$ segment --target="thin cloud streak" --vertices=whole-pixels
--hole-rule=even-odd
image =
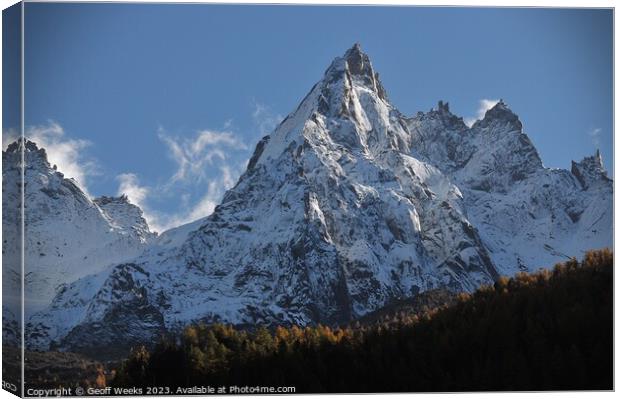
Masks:
[[[155,231],[162,232],[174,227],[200,219],[211,214],[227,190],[233,187],[243,170],[244,165],[230,159],[231,152],[240,152],[247,151],[248,147],[233,133],[229,131],[200,130],[192,137],[177,137],[169,134],[161,127],[158,132],[158,137],[166,145],[168,157],[174,161],[177,166],[175,173],[167,179],[165,183],[155,187],[151,187],[140,184],[138,176],[132,173],[125,173],[116,177],[119,182],[118,195],[126,194],[131,202],[140,206],[149,225]],[[167,193],[177,193],[197,185],[206,181],[207,191],[197,201],[192,202],[190,193],[186,192],[180,195],[181,205],[181,211],[170,213],[156,212],[150,205],[155,196]],[[209,175],[208,171],[218,170],[217,176]]]
[[[220,132],[216,131],[208,130],[199,131],[194,138],[185,138],[173,137],[169,135],[160,127],[158,135],[161,141],[165,143],[169,151],[168,155],[177,165],[177,170],[170,180],[170,184],[191,180],[203,181],[206,177],[205,171],[207,166],[211,166],[218,162],[226,162],[228,151],[244,151],[249,148],[232,133],[227,131]]]

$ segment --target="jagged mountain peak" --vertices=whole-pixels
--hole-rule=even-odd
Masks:
[[[46,150],[33,141],[21,138],[8,145],[3,154],[3,225],[15,226],[20,217],[19,211],[23,193],[24,220],[26,232],[24,241],[26,294],[26,314],[34,313],[52,299],[59,285],[101,270],[111,264],[139,255],[154,235],[150,232],[139,208],[126,202],[126,198],[106,198],[92,200],[74,179],[66,178],[56,165],[50,166]],[[18,246],[3,247],[4,256],[15,259],[21,256],[14,251]]]
[[[47,162],[47,154],[44,148],[39,148],[36,143],[27,139],[21,137],[16,140],[8,145],[6,150],[3,151],[3,153],[8,154],[19,154],[23,151],[26,157],[33,156],[33,155]]]
[[[374,72],[369,58],[367,54],[363,52],[359,43],[355,43],[353,47],[346,51],[343,57],[345,60],[349,69],[350,73],[354,75],[358,75],[373,76]]]
[[[379,75],[374,69],[368,55],[362,51],[360,44],[356,43],[355,45],[346,51],[342,57],[335,58],[325,73],[324,81],[329,85],[344,79],[344,89],[350,88],[354,84],[366,86],[378,95],[382,99],[387,101],[387,94],[379,79]],[[338,86],[332,85],[332,88],[338,88]]]
[[[444,103],[443,100],[439,100],[438,102],[437,111],[439,112],[446,113],[450,112],[449,103],[447,102]]]
[[[3,153],[3,157],[6,158],[8,163],[16,166],[21,165],[21,152],[23,152],[25,164],[27,168],[34,168],[45,173],[59,173],[60,178],[65,176],[61,173],[57,171],[57,165],[50,165],[45,148],[39,146],[36,142],[21,137],[9,144]]]
[[[602,156],[598,148],[595,153],[589,156],[585,156],[581,161],[577,162],[574,161],[572,162],[583,168],[586,168],[592,171],[598,172],[603,174],[607,173],[604,167],[603,163]]]
[[[357,42],[353,44],[353,46],[346,51],[345,54],[354,53],[358,53],[363,54],[365,55],[362,50],[361,45],[359,42]]]
[[[463,118],[452,113],[450,109],[449,102],[443,100],[439,100],[436,107],[431,108],[431,109],[428,113],[419,112],[414,118],[421,120],[427,119],[431,119],[440,120],[442,125],[446,128],[453,130],[460,130],[460,131],[468,129],[468,128],[463,119]]]
[[[105,216],[113,227],[120,229],[125,232],[130,232],[136,236],[142,243],[146,243],[156,236],[156,233],[151,233],[148,225],[143,215],[143,211],[138,206],[131,203],[125,194],[117,197],[107,196],[102,196],[94,199],[93,201],[102,211]]]
[[[352,150],[356,149],[368,152],[370,147],[405,148],[408,134],[399,120],[400,114],[389,102],[384,89],[367,55],[356,44],[342,56],[334,59],[321,80],[315,84],[296,109],[283,120],[270,135],[263,138],[258,144],[248,166],[248,171],[253,170],[268,159],[275,160],[285,153],[296,151],[297,155],[305,153],[300,146],[308,146],[319,145],[325,151],[324,144],[337,144]],[[378,119],[382,120],[381,129],[373,129],[372,121]]]
[[[588,188],[599,181],[607,181],[611,180],[607,177],[607,172],[604,167],[602,157],[598,148],[594,155],[585,157],[579,162],[571,161],[571,172],[578,180],[584,189]]]
[[[522,124],[517,114],[516,115],[501,98],[493,107],[486,111],[484,118],[476,122],[472,127],[485,128],[492,126],[504,125],[510,128],[511,131],[515,131],[522,132]]]
[[[11,154],[20,152],[22,147],[21,146],[22,140],[21,138],[13,142],[8,145],[6,150],[3,151],[3,153]]]
[[[130,202],[128,197],[125,193],[121,195],[116,197],[112,196],[105,196],[105,195],[95,198],[94,200],[97,204],[104,205],[111,203],[125,204],[129,204]]]
[[[517,131],[521,132],[523,129],[523,125],[522,125],[518,115],[513,112],[504,101],[502,98],[493,107],[486,111],[483,119],[476,121],[472,127],[485,128],[492,126],[505,125],[510,128],[511,131]]]
[[[43,157],[47,160],[47,155],[45,149],[40,147],[33,141],[21,137],[16,140],[8,145],[6,150],[3,152],[10,153],[18,153],[22,151],[22,150],[26,153],[36,153]]]

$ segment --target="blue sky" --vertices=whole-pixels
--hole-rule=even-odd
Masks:
[[[454,114],[468,118],[476,117],[482,99],[504,99],[522,120],[525,129],[537,147],[546,166],[569,168],[571,159],[580,159],[600,148],[608,171],[612,171],[613,98],[612,93],[612,11],[600,10],[384,7],[343,7],[99,4],[26,4],[25,117],[32,134],[58,153],[57,161],[84,184],[91,195],[116,194],[121,188],[143,207],[158,230],[190,220],[209,211],[242,170],[258,139],[298,105],[332,60],[358,41],[369,55],[394,105],[406,114],[429,110],[441,99],[449,101]]]

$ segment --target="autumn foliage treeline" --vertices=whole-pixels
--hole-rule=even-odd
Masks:
[[[196,385],[229,386],[296,386],[296,392],[359,392],[607,389],[613,389],[613,253],[608,250],[588,252],[582,262],[573,260],[533,274],[522,273],[510,279],[502,278],[493,286],[483,287],[471,295],[461,294],[454,305],[421,315],[399,316],[396,320],[352,328],[306,327],[277,328],[272,332],[262,327],[251,333],[223,325],[187,327],[180,338],[163,340],[151,352],[142,347],[134,351],[118,371],[113,384],[119,386],[154,386],[185,387]]]

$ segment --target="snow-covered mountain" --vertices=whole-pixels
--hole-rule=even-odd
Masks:
[[[25,187],[24,195],[25,235],[24,249],[25,309],[26,317],[48,306],[58,291],[66,284],[88,275],[102,271],[105,267],[138,256],[155,236],[149,229],[139,208],[129,203],[126,197],[104,197],[93,200],[87,197],[73,179],[68,179],[48,162],[45,150],[39,147],[33,142],[20,140],[9,145],[3,153],[3,228],[12,229],[4,231],[3,257],[6,270],[12,270],[11,275],[4,274],[4,289],[18,293],[20,284],[20,243],[21,165],[22,149],[25,163],[24,175]]]
[[[545,168],[533,144],[524,132],[520,121],[504,102],[500,101],[470,128],[449,111],[449,105],[439,102],[437,109],[425,114],[421,113],[406,121],[413,138],[415,156],[438,167],[462,191],[469,222],[475,226],[499,273],[510,276],[519,271],[531,271],[573,256],[579,257],[585,250],[611,246],[613,238],[613,182],[607,177],[599,152],[579,162],[573,162],[571,170]]]
[[[581,253],[587,249],[612,245],[612,204],[613,182],[605,175],[599,155],[574,164],[572,171],[545,168],[516,115],[501,101],[470,128],[441,101],[436,109],[409,118],[401,114],[391,103],[366,54],[356,45],[331,63],[324,77],[270,135],[259,142],[245,172],[209,217],[161,234],[140,256],[79,279],[59,289],[50,307],[32,316],[26,329],[30,347],[94,352],[103,347],[123,350],[138,343],[154,341],[163,331],[174,330],[192,321],[218,321],[246,325],[261,323],[342,323],[361,316],[400,298],[441,287],[456,291],[470,291],[483,284],[491,283],[500,275],[535,269]]]
[[[22,308],[21,273],[21,202],[22,188],[21,163],[18,155],[12,155],[3,152],[2,207],[2,301],[2,333],[4,345],[10,344],[15,345],[21,340],[22,322],[21,314]],[[12,152],[17,148],[13,147]]]

